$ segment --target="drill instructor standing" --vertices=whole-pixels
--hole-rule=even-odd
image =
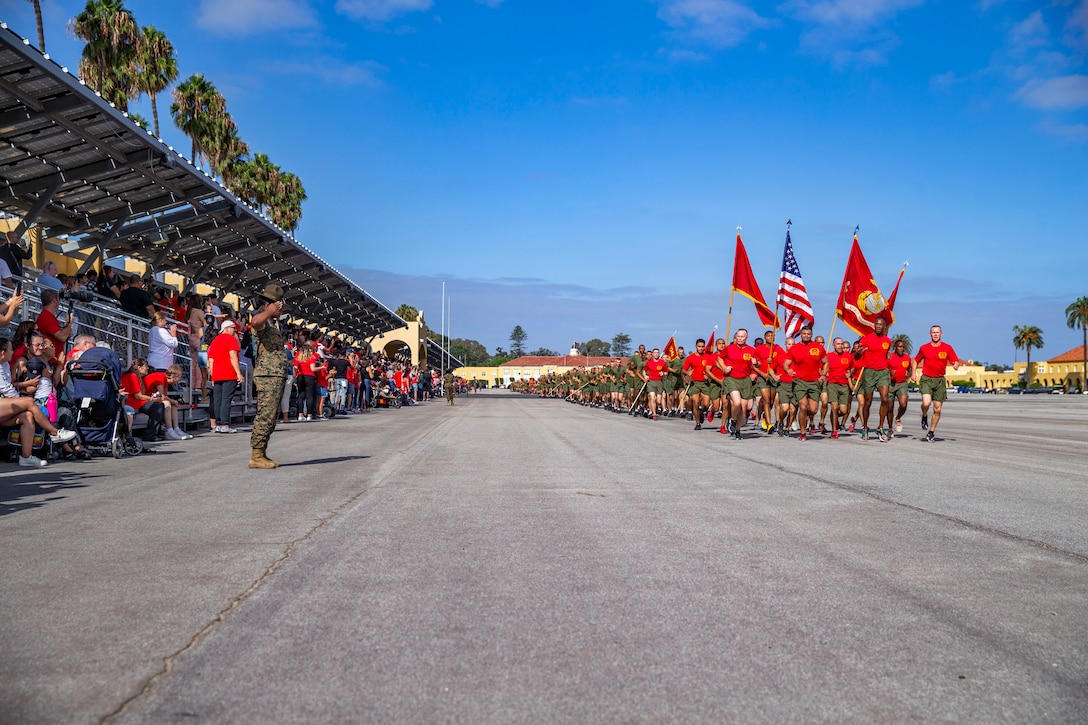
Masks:
[[[279,464],[265,456],[270,437],[275,428],[279,415],[281,399],[286,379],[291,371],[284,352],[284,343],[278,320],[283,311],[284,288],[274,283],[269,283],[257,297],[265,304],[252,316],[251,325],[255,352],[254,379],[257,390],[257,406],[251,434],[252,455],[248,467],[258,469],[275,469]]]

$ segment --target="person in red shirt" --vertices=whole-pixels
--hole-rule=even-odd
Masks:
[[[214,433],[237,433],[236,429],[230,426],[232,398],[237,387],[244,380],[240,365],[240,345],[236,335],[237,331],[236,324],[233,320],[227,319],[222,322],[219,334],[212,340],[208,350],[208,373],[213,385],[211,424]]]
[[[732,342],[719,355],[717,366],[726,377],[723,382],[723,392],[728,397],[730,414],[727,424],[723,424],[720,432],[729,434],[736,440],[742,440],[740,431],[751,409],[759,360],[755,348],[747,344],[748,331],[741,327],[735,334]]]
[[[894,341],[892,351],[889,357],[889,376],[890,380],[889,395],[889,408],[893,409],[898,401],[898,409],[894,418],[894,432],[902,432],[903,428],[901,420],[906,411],[908,402],[908,380],[911,376],[913,368],[913,362],[910,355],[906,353],[906,343],[904,339],[900,338]]]
[[[709,407],[710,403],[709,392],[706,381],[706,367],[708,356],[704,352],[705,340],[700,338],[696,341],[695,352],[689,355],[685,360],[681,370],[683,377],[687,382],[687,394],[691,402],[692,417],[695,422],[694,430],[702,430],[703,410]]]
[[[812,339],[812,328],[806,325],[800,331],[801,341],[788,350],[784,364],[787,373],[794,377],[793,390],[796,402],[800,429],[798,439],[805,442],[809,418],[817,415],[820,396],[820,383],[826,380],[827,364],[827,357],[823,347]]]
[[[160,370],[146,374],[142,381],[145,392],[151,394],[154,399],[163,404],[164,408],[165,438],[169,440],[185,440],[194,437],[179,429],[179,417],[178,402],[169,396],[169,386],[179,384],[183,373],[181,366],[171,365],[165,370]]]
[[[660,349],[654,348],[651,352],[651,357],[645,364],[643,372],[646,377],[646,384],[648,395],[648,402],[652,420],[658,420],[657,412],[659,406],[664,404],[664,378],[668,371],[668,364],[661,356]]]
[[[707,422],[712,422],[715,415],[719,415],[724,422],[727,412],[723,412],[724,379],[725,375],[717,364],[719,359],[724,355],[727,347],[724,338],[718,338],[715,342],[715,347],[713,351],[708,350],[703,354],[706,358],[705,366],[706,382],[711,406],[707,413]]]
[[[786,369],[784,364],[790,350],[795,342],[794,337],[786,337],[784,346],[773,352],[769,358],[772,374],[775,381],[777,404],[776,416],[777,420],[775,431],[781,436],[787,436],[796,418],[796,403],[793,393],[793,377]]]
[[[860,356],[862,371],[860,382],[857,387],[858,403],[863,429],[861,438],[867,441],[869,428],[869,414],[874,392],[879,393],[880,403],[877,428],[880,440],[885,443],[889,438],[883,427],[886,418],[890,429],[892,415],[888,395],[890,380],[888,370],[888,357],[891,347],[891,340],[886,333],[887,320],[879,316],[874,323],[874,331],[862,337],[860,341]]]
[[[144,442],[153,442],[164,438],[159,435],[159,430],[163,423],[165,407],[161,399],[161,395],[148,390],[143,383],[143,378],[149,374],[149,366],[146,360],[142,358],[134,358],[128,371],[121,377],[121,391],[125,396],[124,405],[134,413],[142,413],[146,415],[148,420],[143,435]]]
[[[839,428],[849,415],[851,395],[850,378],[853,368],[854,359],[847,347],[847,343],[841,338],[833,338],[833,350],[827,357],[826,392],[827,390],[832,427],[831,438],[839,439]]]
[[[916,355],[911,372],[912,379],[919,380],[917,363],[921,363],[921,375],[919,386],[922,398],[921,406],[922,414],[921,428],[928,431],[925,440],[931,443],[935,438],[935,431],[941,415],[943,404],[947,398],[945,374],[948,366],[952,366],[954,370],[959,370],[960,360],[952,347],[941,340],[942,327],[935,325],[930,328],[931,342],[922,346]],[[931,424],[928,418],[928,411],[932,404],[934,416]]]
[[[41,333],[52,342],[58,356],[63,356],[65,349],[65,341],[72,335],[74,317],[70,309],[64,326],[60,325],[57,315],[60,307],[60,300],[58,292],[52,289],[43,289],[40,296],[42,308],[37,318],[36,325],[37,331]]]

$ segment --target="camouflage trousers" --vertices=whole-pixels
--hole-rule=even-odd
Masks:
[[[267,448],[270,437],[275,428],[280,415],[281,401],[285,383],[285,378],[276,376],[258,376],[254,378],[257,392],[256,412],[252,426],[251,439],[251,448],[263,450]]]

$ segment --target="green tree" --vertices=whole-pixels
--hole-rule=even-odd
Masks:
[[[40,0],[27,0],[33,4],[37,29],[39,51],[43,54],[45,54],[45,42],[43,21]]]
[[[1031,351],[1033,348],[1040,349],[1044,348],[1043,331],[1036,326],[1014,326],[1014,336],[1013,341],[1015,349],[1025,349],[1027,356],[1026,379],[1027,387],[1031,386],[1032,371],[1031,366]]]
[[[1088,296],[1082,296],[1066,308],[1066,319],[1068,327],[1075,330],[1079,326],[1082,330],[1083,337],[1082,356],[1082,368],[1079,388],[1082,392],[1087,389],[1086,384],[1088,380]]]
[[[610,353],[610,344],[598,338],[594,338],[586,342],[581,343],[579,347],[579,354],[592,357],[607,357]]]
[[[893,348],[895,342],[899,340],[903,340],[905,345],[905,351],[909,356],[913,351],[913,344],[909,335],[903,333],[892,336],[892,340]]]
[[[456,338],[450,341],[449,349],[452,354],[460,360],[467,366],[482,366],[488,364],[490,357],[484,345],[478,341],[469,339]]]
[[[629,355],[631,350],[631,340],[630,336],[623,332],[619,332],[613,337],[611,345],[611,355],[618,357],[624,357]]]
[[[79,64],[78,73],[85,83],[121,110],[127,111],[128,101],[138,96],[135,82],[139,36],[139,29],[130,11],[125,8],[122,0],[87,0],[85,8],[69,24],[70,31],[77,37],[86,41]]]
[[[527,354],[534,356],[549,356],[553,357],[558,356],[557,352],[548,348],[542,347],[530,352]]]
[[[135,82],[138,91],[148,95],[151,105],[155,136],[161,139],[157,99],[158,94],[165,89],[177,78],[178,72],[177,58],[174,47],[164,34],[153,26],[148,26],[141,29],[137,51],[137,68]]]
[[[180,83],[173,91],[173,101],[170,110],[174,123],[191,141],[191,158],[195,164],[205,157],[205,144],[210,136],[212,128],[225,113],[225,101],[212,82],[208,80],[201,74],[194,74]]]
[[[395,311],[395,314],[408,322],[412,322],[417,321],[419,316],[418,309],[403,302]]]
[[[296,175],[290,172],[282,172],[279,177],[279,182],[270,203],[271,209],[270,215],[273,222],[285,229],[294,232],[302,215],[301,205],[307,198],[302,182]]]
[[[141,115],[137,113],[129,113],[129,119],[134,123],[144,129],[145,131],[150,129],[150,125],[147,119]]]
[[[510,354],[515,358],[524,355],[524,343],[529,338],[527,334],[520,325],[516,325],[511,332],[509,337],[511,344]]]

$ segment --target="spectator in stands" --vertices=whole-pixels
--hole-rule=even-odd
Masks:
[[[177,324],[167,325],[168,317],[160,310],[154,313],[151,318],[151,328],[149,334],[149,346],[148,361],[153,370],[164,371],[174,363],[174,354],[178,346],[177,331]]]
[[[46,462],[33,455],[33,441],[36,427],[40,427],[46,434],[50,435],[54,444],[65,444],[75,438],[76,432],[58,428],[52,424],[31,398],[21,397],[0,397],[0,429],[18,428],[20,432],[20,445],[19,466],[39,468],[47,466]]]
[[[155,311],[154,299],[145,291],[143,279],[138,275],[134,274],[129,277],[128,285],[119,295],[121,306],[124,311],[136,317],[149,320]]]
[[[197,294],[191,294],[188,300],[188,314],[187,319],[189,330],[190,356],[191,362],[191,392],[199,391],[201,404],[206,402],[207,394],[206,387],[207,377],[206,373],[207,361],[206,323],[203,298]],[[196,403],[195,396],[190,402]]]
[[[57,314],[60,307],[60,299],[57,291],[52,289],[44,289],[40,296],[42,308],[36,321],[36,329],[51,340],[58,354],[62,354],[65,348],[65,343],[73,333],[74,316],[71,312],[71,305],[69,305],[69,313],[63,327],[59,322]]]
[[[213,291],[207,295],[205,303],[205,313],[212,318],[209,324],[214,331],[217,332],[221,328],[223,321],[229,317],[223,312],[218,303],[218,293]]]
[[[6,328],[10,323],[17,309],[22,305],[25,300],[24,294],[16,290],[5,302],[0,303],[0,328]]]
[[[113,268],[105,265],[97,283],[97,290],[98,294],[116,302],[120,302],[120,288]]]
[[[169,440],[185,440],[193,437],[179,428],[179,402],[169,396],[169,386],[175,386],[180,382],[182,375],[182,368],[177,365],[170,365],[164,370],[152,371],[145,375],[142,382],[145,390],[164,405],[165,438]]]
[[[212,410],[210,416],[213,433],[237,433],[237,429],[230,427],[232,398],[236,389],[244,380],[239,359],[240,347],[236,336],[237,332],[235,322],[225,319],[219,332],[208,348],[208,373],[212,383]]]
[[[165,412],[165,407],[160,394],[149,392],[143,384],[143,380],[149,371],[148,362],[142,358],[134,358],[128,371],[121,378],[121,390],[125,396],[125,405],[132,409],[135,413],[143,413],[149,418],[143,434],[143,440],[148,443],[166,439],[164,435],[159,433],[163,424]]]
[[[317,369],[323,366],[316,355],[312,341],[305,341],[294,360],[294,371],[298,392],[298,421],[303,422],[312,421],[317,403],[316,397],[317,393]]]
[[[58,270],[56,263],[51,260],[45,263],[41,272],[38,276],[36,280],[39,290],[52,289],[59,291],[66,287],[57,276]]]
[[[108,366],[112,373],[114,385],[120,390],[122,374],[122,365],[118,356],[106,342],[99,342],[92,334],[78,334],[73,342],[73,351],[78,352],[78,357],[82,360],[103,362]]]
[[[30,248],[22,246],[20,236],[13,231],[7,231],[6,236],[6,243],[0,246],[0,260],[5,263],[10,273],[8,277],[24,277],[24,272],[22,262],[31,258],[32,254]]]

